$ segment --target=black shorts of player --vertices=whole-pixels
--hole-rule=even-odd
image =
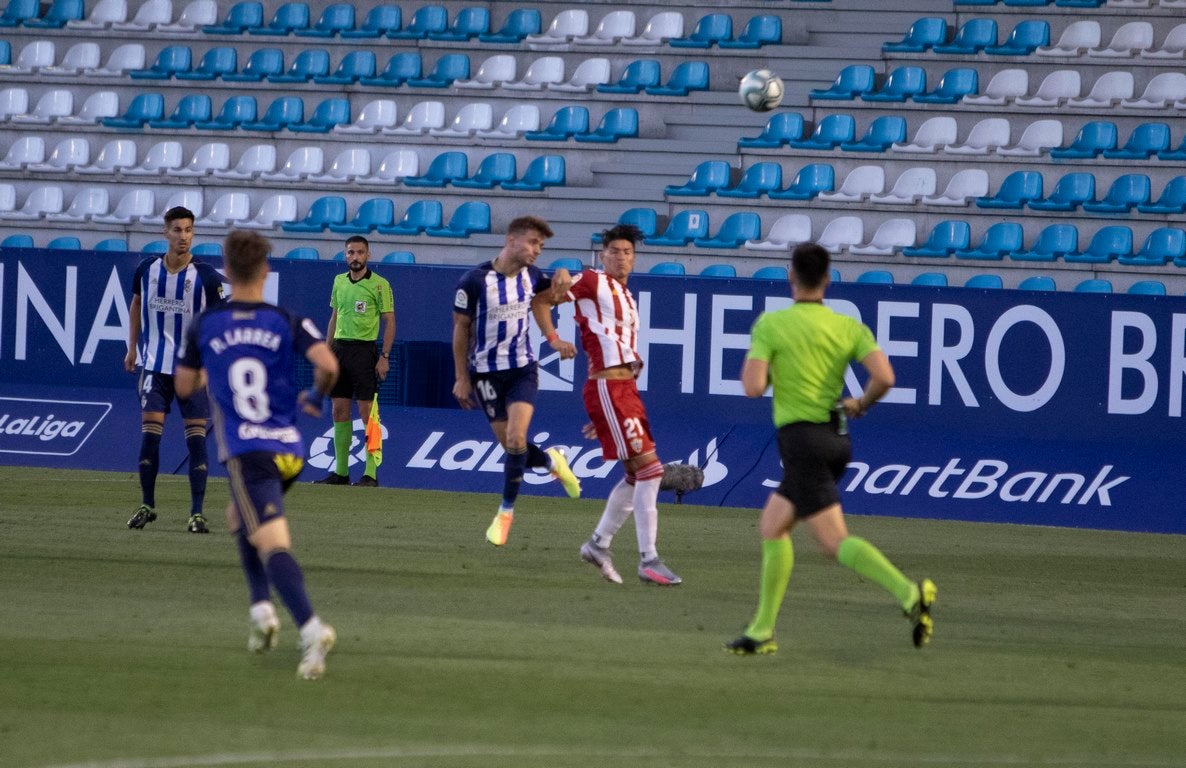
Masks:
[[[510,370],[471,374],[475,394],[487,417],[490,422],[507,421],[507,404],[518,402],[534,403],[538,390],[538,373],[537,366],[534,362],[526,366]]]
[[[173,375],[142,371],[139,386],[142,412],[168,414],[171,409],[171,403],[176,399],[181,416],[187,420],[210,419],[210,409],[207,393],[204,387],[194,391],[190,398],[184,399],[176,396]]]
[[[378,390],[378,380],[375,368],[378,358],[378,352],[375,342],[348,340],[334,340],[331,347],[339,361],[339,375],[330,393],[332,398],[347,398],[359,401],[370,401]]]
[[[785,425],[778,430],[778,444],[783,467],[783,480],[776,492],[793,503],[795,519],[806,518],[840,501],[837,483],[845,471],[851,456],[851,437],[838,434],[837,424],[834,420],[828,423],[797,422]]]
[[[263,524],[284,514],[283,496],[295,482],[303,467],[303,458],[293,454],[280,454],[268,451],[253,451],[229,459],[226,463],[230,484],[231,496],[242,528],[249,536]]]

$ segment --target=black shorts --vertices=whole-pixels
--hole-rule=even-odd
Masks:
[[[826,423],[797,422],[785,425],[778,430],[778,444],[783,467],[783,480],[776,492],[793,503],[795,519],[806,518],[840,501],[837,483],[844,473],[851,458],[851,441],[850,436],[838,434],[837,422]]]
[[[336,340],[330,345],[339,362],[339,375],[330,393],[332,398],[347,398],[359,401],[371,401],[378,390],[378,379],[375,369],[378,359],[378,351],[375,342],[347,340]]]
[[[510,370],[471,374],[474,391],[477,398],[490,422],[506,421],[508,403],[525,402],[533,405],[538,391],[538,367],[534,362],[526,366]]]
[[[295,482],[303,467],[303,458],[293,454],[281,454],[264,451],[254,451],[231,458],[226,462],[231,490],[231,496],[243,531],[249,536],[263,524],[284,514],[283,496]]]

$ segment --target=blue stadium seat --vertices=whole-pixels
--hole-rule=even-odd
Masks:
[[[853,64],[844,67],[838,75],[835,81],[826,89],[813,89],[810,93],[810,98],[818,100],[853,100],[862,94],[874,91],[875,75],[872,66],[863,64]]]
[[[345,39],[373,39],[386,36],[390,32],[398,31],[402,25],[402,11],[398,5],[380,5],[370,8],[362,24],[353,29],[341,31],[340,36]]]
[[[40,0],[9,0],[4,10],[0,15],[0,27],[17,27],[37,18],[40,12]]]
[[[1054,5],[1060,7],[1091,8],[1097,8],[1105,4],[1106,0],[1055,0]],[[1018,0],[1012,0],[1014,3]]]
[[[683,264],[678,262],[659,262],[654,265],[648,270],[648,274],[672,276],[682,276],[686,274]]]
[[[770,14],[756,15],[750,19],[740,34],[735,39],[725,39],[717,41],[718,46],[723,49],[756,49],[768,44],[776,45],[782,43],[782,25],[780,16]]]
[[[1104,151],[1117,147],[1118,137],[1116,124],[1109,121],[1092,121],[1083,125],[1069,146],[1051,149],[1050,156],[1056,159],[1082,159],[1095,157]]]
[[[840,148],[844,151],[873,152],[886,152],[893,144],[905,142],[907,137],[907,126],[906,119],[899,115],[884,115],[875,118],[866,131],[865,135],[858,141],[841,143]]]
[[[346,222],[347,205],[344,198],[340,196],[323,196],[313,201],[304,218],[298,221],[282,223],[282,229],[287,232],[304,232],[311,233],[322,232],[332,225],[340,225]]]
[[[938,104],[954,104],[960,101],[964,96],[978,94],[978,71],[970,68],[956,68],[948,71],[944,74],[935,90],[927,93],[914,96],[914,101],[919,103]]]
[[[924,272],[916,276],[911,280],[910,284],[914,286],[947,287],[949,283],[946,274],[937,272]]]
[[[0,66],[7,66],[13,63],[11,55],[11,43],[7,40],[0,40]]]
[[[532,141],[564,141],[576,135],[587,133],[589,128],[589,112],[585,106],[574,105],[563,107],[557,110],[548,124],[544,129],[537,131],[528,131],[524,133],[524,138]]]
[[[1167,295],[1166,285],[1159,280],[1143,280],[1136,282],[1129,286],[1126,293],[1134,295]]]
[[[959,250],[969,249],[970,241],[970,226],[966,221],[958,220],[945,220],[936,225],[924,243],[915,247],[906,247],[901,252],[907,257],[926,257],[930,258],[947,257]]]
[[[329,75],[330,66],[330,56],[326,49],[318,48],[304,50],[297,54],[289,67],[284,73],[268,76],[268,81],[274,83],[283,83],[287,84],[308,82],[316,77]]]
[[[935,45],[942,44],[946,41],[948,28],[946,20],[940,17],[924,17],[915,21],[901,41],[894,43],[885,43],[882,47],[883,53],[920,53]]]
[[[542,155],[533,159],[528,165],[521,178],[503,184],[503,189],[515,191],[538,191],[550,186],[563,186],[566,182],[566,165],[564,157],[560,155]]]
[[[218,114],[211,121],[195,123],[195,127],[201,130],[234,130],[240,127],[243,123],[254,121],[258,118],[258,107],[254,96],[240,94],[231,96],[224,102]]]
[[[50,240],[45,247],[52,250],[77,250],[81,249],[81,243],[79,238],[75,236],[60,236]]]
[[[360,204],[353,218],[348,222],[330,224],[328,228],[332,232],[342,234],[360,234],[365,235],[376,230],[379,226],[389,226],[393,224],[395,219],[395,209],[393,201],[387,197],[367,199]]]
[[[641,59],[630,62],[617,82],[597,85],[597,91],[602,93],[623,94],[637,94],[647,88],[659,86],[661,82],[661,68],[659,62],[653,59]]]
[[[736,186],[717,190],[718,196],[740,198],[755,199],[765,194],[780,190],[782,186],[782,168],[779,163],[771,161],[757,162],[747,169]]]
[[[886,270],[868,270],[858,275],[854,282],[864,284],[894,284],[894,279],[892,273]]]
[[[534,8],[519,8],[511,11],[502,27],[496,32],[479,35],[479,41],[485,43],[520,44],[527,36],[539,34],[542,28],[542,21],[540,11]]]
[[[861,100],[875,102],[903,102],[910,98],[926,92],[926,72],[921,66],[901,66],[894,69],[889,72],[881,88],[860,95]]]
[[[491,189],[504,183],[514,181],[517,176],[517,163],[515,155],[509,152],[497,152],[488,155],[484,158],[473,175],[467,178],[452,179],[452,183],[456,187],[471,189]]]
[[[235,4],[229,8],[225,17],[219,24],[203,26],[203,32],[210,34],[244,34],[248,29],[262,27],[264,17],[262,3],[255,0],[245,0]]]
[[[43,29],[60,29],[66,26],[68,21],[75,21],[83,19],[85,11],[83,0],[53,0],[47,12],[43,17],[25,20],[24,26],[28,28]]]
[[[942,54],[971,55],[978,53],[986,48],[997,44],[998,34],[997,22],[990,18],[975,18],[966,21],[960,26],[951,42],[933,46],[932,50],[936,53]]]
[[[449,88],[455,80],[464,80],[470,78],[470,60],[467,54],[450,53],[441,56],[437,60],[432,71],[423,77],[407,79],[407,84],[412,87],[439,88]]]
[[[382,257],[381,263],[388,264],[416,264],[415,255],[409,251],[392,251]]]
[[[835,174],[833,167],[827,164],[818,163],[803,166],[787,188],[769,192],[769,198],[779,200],[808,200],[813,199],[821,193],[834,190]]]
[[[565,257],[553,260],[547,267],[547,270],[566,269],[573,273],[583,271],[584,266],[578,257]]]
[[[284,74],[284,56],[282,51],[276,48],[261,48],[252,53],[241,71],[223,74],[223,80],[229,82],[259,82],[271,76]]]
[[[1158,201],[1139,204],[1136,209],[1142,213],[1155,214],[1180,214],[1186,212],[1186,176],[1178,176],[1168,181]]]
[[[191,253],[195,256],[202,257],[221,257],[223,254],[222,244],[218,242],[208,242],[194,245],[191,249]]]
[[[204,123],[212,120],[212,105],[210,95],[203,94],[188,94],[182,97],[173,111],[168,117],[148,121],[147,125],[152,128],[159,129],[171,129],[175,130],[189,128],[200,122]]]
[[[166,47],[160,51],[152,65],[146,69],[132,70],[127,73],[132,79],[169,79],[176,73],[190,71],[192,64],[192,52],[188,46],[180,45],[174,45]]]
[[[315,108],[313,113],[307,121],[292,123],[287,124],[288,129],[295,132],[314,133],[327,133],[338,125],[350,124],[351,119],[349,101],[346,97],[325,99]]]
[[[630,107],[616,107],[606,112],[597,128],[588,133],[575,134],[575,141],[590,143],[615,143],[621,138],[637,137],[639,132],[639,117],[637,109]]]
[[[1053,278],[1043,275],[1034,275],[1028,277],[1021,281],[1017,287],[1020,290],[1051,291],[1057,291],[1057,286]]]
[[[436,41],[449,41],[458,42],[467,41],[489,32],[490,20],[489,11],[483,7],[468,7],[459,11],[453,23],[446,30],[439,32],[429,32],[428,39]]]
[[[356,50],[346,53],[332,74],[313,77],[313,82],[321,84],[349,85],[362,79],[375,77],[377,68],[375,54],[368,50]]]
[[[707,48],[723,40],[731,40],[733,35],[731,15],[724,13],[713,13],[701,17],[690,34],[680,38],[673,38],[668,41],[669,45],[676,48]]]
[[[320,256],[318,250],[312,247],[298,247],[290,250],[285,254],[283,258],[291,260],[319,260]]]
[[[709,90],[709,70],[708,63],[704,61],[684,61],[677,65],[665,85],[650,86],[645,89],[648,94],[659,96],[686,96],[692,91],[698,91]]]
[[[758,240],[761,236],[761,221],[759,215],[751,211],[743,211],[730,214],[721,225],[716,235],[710,238],[706,237],[693,239],[694,245],[701,248],[714,248],[735,249],[741,247],[747,240]]]
[[[1078,246],[1078,230],[1074,225],[1066,224],[1052,224],[1047,226],[1040,232],[1034,243],[1033,247],[1027,250],[1019,250],[1011,254],[1012,260],[1027,261],[1053,262],[1077,250]]]
[[[381,234],[414,236],[426,231],[427,229],[440,227],[443,219],[443,211],[441,203],[436,200],[417,200],[410,205],[402,218],[394,226],[378,228]]]
[[[449,19],[447,10],[441,6],[422,6],[414,13],[410,22],[404,27],[398,30],[392,31],[387,34],[388,39],[411,40],[419,40],[426,39],[431,33],[442,33],[447,30]]]
[[[1000,260],[1009,254],[1022,249],[1023,241],[1023,230],[1021,224],[1009,221],[993,223],[986,231],[981,241],[975,248],[957,249],[954,255],[961,259],[992,260]]]
[[[760,134],[755,137],[744,137],[738,140],[738,148],[778,148],[792,141],[801,139],[804,127],[804,121],[802,115],[797,112],[784,111],[776,113],[770,117]]]
[[[767,266],[757,269],[751,276],[752,279],[788,281],[788,272],[786,267],[778,266]]]
[[[398,87],[404,85],[408,80],[421,77],[422,73],[422,61],[421,54],[417,52],[402,52],[394,55],[389,59],[384,69],[376,78],[362,78],[359,83],[366,86]]]
[[[1088,279],[1082,281],[1074,287],[1074,291],[1080,293],[1112,293],[1113,289],[1112,284],[1109,280],[1103,279]]]
[[[93,246],[92,250],[100,252],[129,252],[129,248],[127,240],[123,238],[107,238],[98,242]]]
[[[736,267],[731,264],[712,264],[700,270],[699,276],[703,277],[726,278],[735,278],[737,275]]]
[[[1072,211],[1082,204],[1095,199],[1095,175],[1089,172],[1074,172],[1063,175],[1059,180],[1049,196],[1044,199],[1031,200],[1026,204],[1034,210],[1049,211]]]
[[[687,182],[681,185],[669,185],[665,187],[664,194],[670,196],[686,196],[705,197],[728,187],[730,183],[732,169],[728,162],[723,160],[709,160],[702,162],[694,169]]]
[[[1106,149],[1102,153],[1105,158],[1112,159],[1138,159],[1145,160],[1163,151],[1169,151],[1170,143],[1170,129],[1168,124],[1159,122],[1137,124],[1122,148]]]
[[[249,27],[247,31],[249,35],[284,36],[309,28],[310,23],[310,12],[308,4],[304,2],[287,2],[278,7],[270,20],[264,25]]]
[[[1131,253],[1133,245],[1133,233],[1129,227],[1120,225],[1111,225],[1100,228],[1092,237],[1086,250],[1069,252],[1064,255],[1064,260],[1071,263],[1109,263],[1116,260],[1121,256]]]
[[[1139,249],[1131,254],[1118,256],[1118,263],[1129,266],[1161,266],[1172,262],[1180,266],[1186,264],[1186,231],[1178,227],[1162,227],[1151,231]]]
[[[487,202],[470,200],[463,203],[455,210],[447,225],[442,227],[431,227],[426,229],[426,234],[435,237],[468,238],[471,234],[488,233],[491,228],[491,216],[490,207]]]
[[[1149,202],[1151,191],[1150,178],[1145,174],[1125,174],[1115,180],[1102,200],[1086,202],[1082,205],[1084,210],[1093,213],[1126,213],[1141,204]]]
[[[796,149],[817,150],[825,151],[832,150],[845,143],[849,143],[855,141],[855,120],[851,115],[843,114],[828,114],[817,125],[809,138],[801,140],[789,142],[789,146]]]
[[[468,177],[468,160],[466,154],[461,151],[446,151],[436,156],[423,174],[405,177],[402,182],[409,187],[445,187],[452,181],[458,179],[464,179]]]
[[[164,112],[164,100],[162,95],[158,93],[141,93],[134,97],[123,114],[116,117],[102,118],[102,125],[113,128],[141,128],[151,120],[163,118]]]
[[[225,75],[236,73],[238,68],[236,48],[230,47],[215,47],[210,49],[204,54],[196,67],[189,71],[176,72],[175,77],[180,80],[214,80]]]
[[[141,253],[146,254],[163,254],[167,252],[168,244],[166,240],[162,239],[150,241],[144,244],[140,250]]]
[[[964,287],[968,288],[985,289],[999,289],[1003,288],[1003,280],[999,275],[993,274],[979,274],[971,277],[964,283]]]
[[[13,234],[5,237],[0,243],[0,248],[34,248],[34,241],[32,236],[25,234]]]
[[[1005,42],[1000,45],[989,45],[983,51],[990,55],[1027,56],[1033,53],[1037,48],[1048,46],[1050,42],[1050,26],[1048,21],[1031,19],[1020,22],[1013,29]]]
[[[1043,178],[1040,172],[1023,170],[1010,173],[1002,182],[1000,187],[995,195],[976,198],[976,205],[981,208],[1000,209],[1020,209],[1032,201],[1041,199],[1043,195]]]
[[[1167,161],[1179,161],[1186,160],[1186,134],[1184,134],[1181,142],[1176,148],[1164,150],[1158,153],[1158,157],[1162,160]]]
[[[311,26],[294,30],[295,35],[305,37],[330,38],[335,35],[354,30],[355,24],[355,6],[351,3],[335,3],[325,7],[317,21]]]
[[[275,132],[304,121],[304,103],[300,96],[283,96],[274,99],[260,120],[244,122],[240,127],[247,130]]]
[[[685,246],[696,238],[708,237],[709,216],[705,210],[685,210],[677,213],[673,216],[662,234],[647,239],[647,244],[657,246],[673,246],[680,247]]]
[[[653,208],[645,207],[637,207],[625,210],[618,218],[617,224],[629,224],[635,226],[643,233],[644,239],[651,238],[656,234],[658,225],[658,214]],[[597,232],[592,235],[591,239],[595,244],[602,241],[601,232]]]

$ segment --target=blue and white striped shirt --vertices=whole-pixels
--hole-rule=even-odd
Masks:
[[[141,330],[138,347],[141,365],[148,372],[172,375],[185,334],[192,320],[206,308],[215,306],[222,302],[222,281],[217,271],[210,265],[194,260],[177,273],[169,273],[163,256],[146,258],[137,268],[132,287],[133,295],[140,295]]]
[[[458,284],[453,311],[469,316],[472,321],[468,361],[471,372],[480,373],[518,369],[533,364],[535,358],[529,336],[531,298],[550,287],[552,281],[536,266],[527,266],[514,276],[504,276],[495,270],[491,262],[486,262],[464,274]]]

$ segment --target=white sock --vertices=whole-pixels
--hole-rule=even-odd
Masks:
[[[661,476],[647,480],[638,479],[635,484],[633,496],[634,515],[640,554],[643,561],[653,560],[658,557],[656,548],[658,511],[657,510],[657,498],[661,480]]]
[[[623,479],[610,491],[603,514],[593,534],[593,544],[603,548],[609,548],[613,538],[633,510],[633,499],[634,487]]]

